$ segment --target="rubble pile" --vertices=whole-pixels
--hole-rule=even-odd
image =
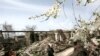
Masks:
[[[71,46],[69,45],[68,45],[65,43],[60,42],[56,42],[56,41],[49,37],[47,38],[42,41],[36,42],[34,43],[30,46],[26,48],[22,48],[24,49],[18,51],[19,54],[20,52],[20,56],[24,56],[26,55],[29,56],[27,55],[32,56],[34,55],[35,56],[46,56],[47,55],[46,48],[47,50],[47,45],[50,44],[52,44],[53,48],[55,52],[56,53],[60,52],[64,50],[69,47]]]

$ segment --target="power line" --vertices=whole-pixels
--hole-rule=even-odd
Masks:
[[[78,21],[75,15],[74,5],[74,1],[72,0],[72,5],[73,15],[78,26],[80,27],[80,26],[77,21]]]
[[[67,15],[65,11],[65,2],[64,4],[65,0],[63,3],[63,7],[62,5],[63,9],[63,12],[65,16],[66,19],[67,17]]]

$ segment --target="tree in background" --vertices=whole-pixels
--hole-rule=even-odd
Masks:
[[[1,30],[6,31],[13,31],[14,30],[12,26],[13,25],[10,25],[5,22],[3,25],[3,29]],[[14,38],[15,32],[10,33],[12,32],[6,32],[2,35],[4,35],[4,38],[10,38],[8,37]]]
[[[32,25],[34,26],[26,26],[25,32],[26,31],[34,31],[36,29],[36,25]]]

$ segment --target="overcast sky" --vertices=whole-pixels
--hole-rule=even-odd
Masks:
[[[49,20],[42,22],[41,21],[45,19],[38,18],[40,19],[33,20],[33,19],[31,20],[27,19],[31,16],[40,15],[42,13],[46,11],[54,4],[54,0],[0,0],[0,24],[4,24],[6,22],[9,24],[11,24],[15,30],[21,30],[26,28],[24,27],[29,25],[30,26],[35,25],[37,26],[36,30],[41,31],[48,30],[63,29],[67,30],[68,29],[72,29],[75,23],[74,17],[73,15],[72,4],[72,0],[67,0],[65,3],[65,11],[67,16],[65,18],[63,11],[61,10],[60,14],[57,18],[57,19],[50,18]],[[81,6],[83,5],[79,6],[76,6],[76,4],[74,4],[76,16],[77,17],[80,15],[82,18],[88,20],[92,14],[92,13],[100,4],[100,0],[97,0],[96,2],[89,4],[86,6]]]

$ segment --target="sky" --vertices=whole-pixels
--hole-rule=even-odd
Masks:
[[[49,20],[45,21],[42,21],[45,19],[41,18],[39,18],[34,20],[34,19],[29,20],[28,18],[32,16],[39,15],[47,11],[48,11],[49,7],[50,9],[54,3],[54,0],[0,0],[0,26],[6,22],[7,23],[12,25],[15,30],[21,30],[25,29],[26,26],[31,26],[35,25],[36,27],[36,29],[34,30],[41,31],[46,31],[60,29],[66,30],[68,29],[72,29],[76,23],[76,22],[73,15],[72,4],[73,1],[71,0],[66,0],[64,6],[64,11],[63,12],[62,6],[61,8],[61,12],[60,10],[59,15],[56,19],[50,18]],[[77,18],[78,18],[80,14],[81,18],[82,18],[86,20],[90,20],[89,19],[91,16],[93,11],[99,6],[100,6],[100,0],[98,0],[93,3],[88,4],[87,6],[83,6],[84,3],[80,4],[82,5],[77,5],[74,0],[74,4],[75,14]],[[66,16],[63,14],[65,10]]]

